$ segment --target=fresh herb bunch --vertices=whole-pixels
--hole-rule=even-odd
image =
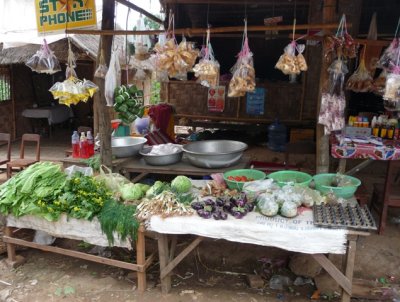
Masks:
[[[68,216],[80,219],[86,219],[90,220],[99,214],[105,202],[112,199],[112,193],[106,189],[102,183],[97,181],[92,176],[85,176],[80,173],[75,173],[74,176],[67,180],[60,195],[56,199],[48,200],[39,199],[36,204],[40,209],[41,215],[46,219],[52,221],[57,220],[62,213],[66,213]]]
[[[99,219],[103,233],[106,235],[110,245],[114,244],[114,233],[117,233],[121,240],[125,240],[128,238],[132,240],[136,240],[139,223],[135,217],[136,210],[136,206],[132,205],[125,205],[121,203],[116,202],[112,200],[108,200],[105,204],[99,216]]]
[[[101,159],[100,154],[96,154],[91,157],[87,159],[82,159],[82,163],[83,162],[90,167],[95,171],[98,172],[100,169],[101,163]]]
[[[135,121],[136,117],[142,117],[144,113],[144,96],[143,91],[138,89],[135,85],[129,87],[122,85],[115,89],[114,94],[114,109],[118,114],[118,118],[121,119],[124,124],[128,125]]]

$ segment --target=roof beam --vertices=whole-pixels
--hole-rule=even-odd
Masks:
[[[285,5],[295,6],[294,5],[294,3],[290,1],[285,2],[281,1],[278,2],[280,3],[276,3],[276,0],[266,0],[262,1],[258,0],[245,0],[247,1],[239,0],[161,0],[161,1],[164,5],[167,4],[208,4],[212,5],[216,4],[239,5],[250,5],[254,4],[266,6],[264,5],[273,5],[275,4],[280,6]],[[296,5],[303,4],[309,4],[309,0],[304,0],[302,1],[298,1],[297,0]]]
[[[132,9],[142,14],[152,20],[160,24],[162,24],[165,22],[163,21],[157,17],[143,9],[132,3],[127,0],[115,0],[115,1],[124,5],[131,9]]]

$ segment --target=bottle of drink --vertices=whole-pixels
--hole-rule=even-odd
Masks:
[[[84,132],[81,133],[80,142],[80,157],[83,158],[87,158],[89,157],[88,152],[88,144],[87,139]]]
[[[79,158],[80,156],[80,140],[79,135],[77,131],[74,131],[72,137],[71,142],[72,140],[72,157],[75,158]]]
[[[87,131],[87,136],[86,134],[87,139],[88,149],[88,157],[90,157],[94,155],[94,139],[91,133],[91,131]]]

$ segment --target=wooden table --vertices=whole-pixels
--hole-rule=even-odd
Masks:
[[[16,255],[15,249],[16,245],[21,246],[38,249],[46,252],[50,252],[116,267],[136,271],[138,276],[138,289],[141,293],[145,291],[146,287],[146,270],[155,258],[155,254],[151,254],[146,259],[145,248],[145,228],[140,226],[137,236],[137,240],[135,245],[136,249],[136,263],[127,262],[89,254],[82,252],[54,246],[40,244],[30,241],[18,238],[18,230],[25,228],[31,228],[36,225],[35,230],[40,230],[48,233],[52,228],[51,224],[57,224],[60,231],[64,225],[65,233],[58,235],[55,228],[50,234],[56,237],[68,238],[78,240],[82,240],[94,244],[91,240],[96,236],[92,235],[97,232],[96,240],[104,240],[105,236],[102,232],[98,221],[81,221],[73,218],[65,219],[60,219],[61,221],[52,222],[44,221],[44,219],[36,217],[31,219],[34,222],[27,222],[25,215],[19,219],[13,218],[11,223],[7,222],[3,239],[7,246],[8,263],[13,267],[24,262],[23,257]],[[115,246],[126,247],[127,244],[116,239]],[[84,237],[91,228],[91,237]],[[101,245],[107,246],[107,242]]]
[[[206,238],[216,238],[215,233],[210,236],[201,236],[193,232],[193,228],[187,224],[185,219],[186,227],[178,223],[179,227],[163,232],[157,232],[158,242],[158,247],[160,266],[160,272],[161,288],[163,293],[168,293],[171,288],[171,273],[176,266],[188,255]],[[346,243],[345,248],[344,261],[342,270],[338,269],[324,253],[317,253],[303,252],[311,255],[329,274],[339,284],[342,289],[342,302],[349,302],[352,294],[352,282],[356,252],[356,247],[358,236],[368,236],[369,232],[347,231],[343,238]],[[175,251],[178,239],[181,234],[190,234],[195,235],[194,240],[187,246],[175,257]],[[190,219],[194,218],[193,223],[189,223],[193,226],[197,225],[197,229],[201,228],[199,220],[192,216]],[[224,227],[224,221],[220,221],[216,222],[207,220],[207,222],[218,224],[219,230]],[[235,238],[220,238],[225,239],[239,243],[244,242],[248,243],[253,242],[245,240],[240,241]],[[237,224],[237,227],[243,230],[243,220],[237,221],[235,220],[234,224]],[[271,240],[267,233],[262,239],[267,242]],[[303,245],[305,251],[308,251],[307,241]],[[156,222],[159,228],[165,225]],[[281,236],[287,236],[284,234],[290,234],[282,231]],[[297,246],[297,251],[301,251],[302,247]],[[267,225],[265,230],[272,228]],[[230,226],[226,231],[232,231]],[[217,228],[217,225],[213,225],[213,229]],[[175,233],[166,233],[171,230]],[[310,241],[315,240],[310,236]],[[260,238],[259,233],[256,238]],[[253,240],[249,236],[248,240]],[[228,220],[233,218],[229,216]],[[178,229],[182,229],[181,233]],[[203,232],[203,228],[202,230],[198,232]]]
[[[124,162],[119,165],[120,169],[120,173],[124,175],[128,178],[130,178],[130,173],[140,173],[132,179],[132,182],[136,182],[142,179],[147,175],[152,173],[155,174],[183,175],[192,176],[204,176],[209,175],[213,173],[222,173],[229,170],[241,169],[249,167],[249,159],[243,156],[238,163],[234,165],[229,167],[219,168],[202,168],[191,165],[187,158],[183,156],[182,160],[175,164],[163,166],[154,166],[146,164],[143,158],[137,157],[131,158]]]

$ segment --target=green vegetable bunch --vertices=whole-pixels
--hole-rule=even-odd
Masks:
[[[52,200],[43,200],[41,199],[37,201],[37,206],[40,207],[40,212],[43,217],[49,221],[53,221],[58,219],[61,213],[67,213],[68,216],[80,219],[85,219],[90,220],[99,214],[102,209],[105,202],[112,199],[112,193],[105,188],[104,184],[95,180],[93,177],[85,176],[80,173],[75,173],[73,177],[67,180],[60,195],[56,198]]]
[[[121,119],[124,124],[128,125],[132,123],[138,117],[142,117],[144,113],[144,96],[143,91],[138,89],[135,85],[129,87],[122,85],[116,88],[114,92],[114,109],[118,114],[118,118]]]
[[[37,205],[37,201],[43,201],[44,203],[48,203],[58,198],[66,181],[66,176],[61,170],[60,165],[49,162],[40,162],[32,165],[20,172],[0,186],[0,212],[6,215],[11,214],[17,217],[29,214],[36,214],[41,212],[41,209]]]

